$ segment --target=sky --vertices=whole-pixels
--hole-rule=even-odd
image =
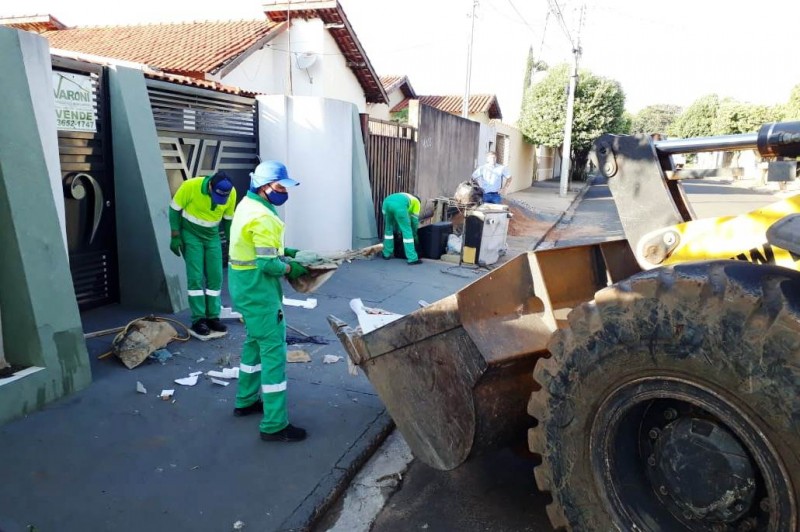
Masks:
[[[514,123],[518,119],[526,57],[531,46],[536,56],[550,65],[571,62],[574,44],[582,49],[579,66],[597,75],[619,81],[626,96],[626,110],[634,113],[652,104],[671,104],[686,107],[699,97],[712,93],[750,103],[771,105],[786,102],[793,86],[800,84],[800,65],[796,24],[800,17],[800,0],[770,0],[760,10],[755,4],[715,0],[497,0],[478,0],[472,35],[473,47],[470,92],[496,94],[506,123]],[[339,0],[378,75],[407,75],[417,94],[465,94],[473,0]],[[6,0],[0,8],[0,15],[52,14],[67,25],[106,25],[201,20],[257,19],[263,17],[260,0],[228,0],[221,2],[142,0],[119,3],[110,8],[108,0]],[[558,5],[563,16],[563,27],[547,5]]]

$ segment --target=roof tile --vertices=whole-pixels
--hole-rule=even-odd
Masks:
[[[50,43],[51,47],[147,64],[165,71],[189,74],[215,73],[229,61],[278,28],[280,23],[267,20],[253,21],[199,22],[124,26],[82,27],[44,32]]]

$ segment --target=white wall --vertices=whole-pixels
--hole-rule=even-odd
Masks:
[[[508,166],[513,178],[508,190],[510,192],[522,190],[531,186],[536,166],[536,147],[526,142],[522,134],[516,127],[507,124],[496,122],[495,126],[497,133],[507,135],[509,138],[508,151],[509,149],[509,161]]]
[[[361,87],[352,71],[347,65],[334,39],[324,27],[320,19],[292,21],[291,28],[272,39],[265,47],[251,55],[224,77],[210,76],[225,84],[264,94],[288,94],[338,99],[355,104],[361,113],[366,112],[366,101]],[[298,69],[297,54],[316,53],[316,61],[306,69]],[[289,73],[291,64],[291,84]]]
[[[352,239],[353,117],[353,104],[341,101],[314,97],[258,96],[259,122],[259,153],[262,160],[278,160],[286,164],[290,177],[299,181],[300,185],[289,190],[290,198],[280,214],[286,223],[286,246],[325,252],[351,249]]]
[[[36,119],[54,199],[57,214],[61,227],[62,236],[66,252],[67,245],[64,196],[59,155],[53,82],[52,63],[47,39],[29,32],[18,31],[21,48]],[[3,127],[12,127],[7,124]]]

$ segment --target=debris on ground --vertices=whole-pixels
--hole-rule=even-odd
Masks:
[[[305,300],[294,299],[283,297],[282,301],[283,305],[303,308],[308,309],[312,309],[316,308],[317,304],[317,298],[308,298]]]
[[[185,386],[193,386],[197,384],[198,378],[203,372],[192,372],[189,377],[182,378],[178,379],[175,379],[175,383]]]
[[[239,368],[223,368],[222,371],[218,371],[212,370],[206,373],[208,376],[213,378],[228,379],[239,379]]]
[[[243,317],[240,313],[233,311],[231,307],[227,307],[221,306],[219,318],[222,319],[239,319]]]
[[[333,355],[325,355],[323,359],[323,363],[326,364],[331,364],[336,363],[344,357]]]
[[[173,357],[173,353],[171,353],[167,348],[163,348],[155,351],[149,356],[149,358],[157,361],[163,365],[167,361]]]
[[[162,400],[167,401],[171,399],[173,397],[174,393],[174,389],[163,389],[159,396]]]
[[[311,362],[312,359],[308,353],[302,350],[293,350],[287,352],[287,363],[304,363]]]
[[[147,392],[146,388],[144,386],[141,382],[137,381],[136,385],[136,389],[137,393],[144,394],[148,393]]]
[[[195,332],[191,329],[189,329],[189,334],[195,338],[199,340],[204,342],[215,339],[221,338],[227,336],[227,332],[212,331],[206,335],[200,335]]]
[[[112,341],[112,352],[119,357],[125,366],[132,369],[139,365],[153,353],[163,348],[172,341],[179,338],[177,331],[169,322],[156,318],[137,319],[127,325],[123,331]]]
[[[211,378],[211,382],[214,384],[215,384],[223,386],[227,386],[231,383],[230,382],[214,378]]]
[[[215,363],[219,366],[230,366],[231,364],[231,356],[230,354],[220,357]]]
[[[233,529],[236,530],[242,530],[245,526],[244,522],[240,520],[237,520],[233,525]]]
[[[307,344],[311,344],[326,345],[330,343],[328,340],[320,336],[298,336],[287,334],[286,339],[287,345]]]
[[[202,357],[198,359],[197,358],[197,363],[201,363],[205,361],[205,359],[206,358]]]

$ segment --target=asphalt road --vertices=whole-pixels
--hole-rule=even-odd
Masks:
[[[552,530],[545,514],[546,496],[537,490],[532,472],[535,462],[531,455],[506,449],[481,456],[450,472],[437,471],[416,460],[412,462],[399,487],[386,504],[372,527],[372,532],[394,532],[418,530],[433,531],[547,531]],[[606,238],[624,236],[615,205],[605,184],[596,184],[589,189],[572,216],[553,231],[551,237],[557,247],[581,244]],[[732,186],[723,182],[699,181],[685,184],[689,199],[698,217],[740,214],[774,201],[775,197],[766,193]]]

